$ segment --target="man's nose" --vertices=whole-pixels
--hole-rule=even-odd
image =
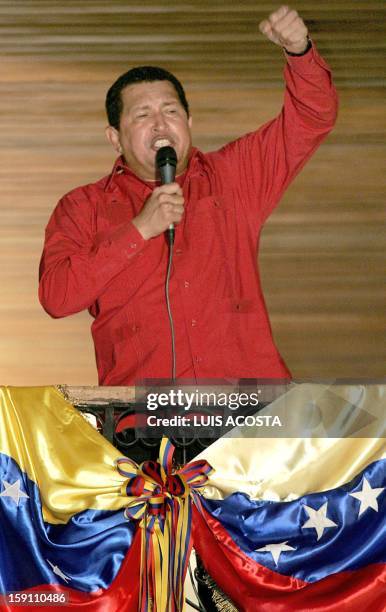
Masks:
[[[166,121],[165,117],[163,113],[159,112],[160,113],[155,113],[153,117],[153,123],[152,128],[155,132],[159,132],[165,129],[166,125]]]

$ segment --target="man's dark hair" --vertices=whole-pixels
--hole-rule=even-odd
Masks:
[[[188,116],[189,116],[189,107],[182,84],[173,74],[162,68],[151,66],[140,66],[132,69],[121,75],[113,84],[107,92],[106,101],[106,111],[109,124],[115,128],[119,129],[120,118],[123,107],[121,93],[124,88],[130,85],[143,82],[150,82],[167,80],[173,85],[180,101]]]

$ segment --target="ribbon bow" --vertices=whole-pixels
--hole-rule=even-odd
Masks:
[[[198,489],[204,486],[213,468],[204,460],[193,461],[174,473],[172,468],[174,445],[166,438],[162,438],[158,461],[146,461],[139,465],[128,458],[119,458],[116,462],[119,473],[127,478],[120,491],[128,497],[128,504],[125,510],[125,518],[138,520],[142,531],[141,554],[141,575],[139,608],[140,612],[172,612],[182,610],[184,598],[184,582],[192,544],[191,531],[192,501],[197,502]]]

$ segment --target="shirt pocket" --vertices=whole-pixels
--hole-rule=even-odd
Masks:
[[[181,259],[181,265],[176,265],[176,273],[183,278],[183,274],[190,274],[194,276],[197,289],[202,293],[209,294],[213,297],[230,296],[233,292],[233,281],[231,271],[233,256],[228,247],[228,236],[229,232],[228,217],[228,209],[223,198],[211,195],[189,203],[186,208],[184,224],[180,237],[180,244],[178,240],[178,227],[176,233],[176,253],[178,253],[180,245],[184,253]],[[176,259],[176,264],[180,263]]]
[[[233,314],[238,314],[242,316],[244,315],[255,314],[257,315],[262,309],[261,304],[256,297],[241,297],[233,296],[222,299],[224,300],[219,300],[218,305],[219,312],[232,315]]]
[[[263,304],[257,296],[240,296],[235,295],[217,301],[217,306],[219,326],[222,330],[221,339],[221,345],[223,350],[232,348],[234,356],[238,355],[240,358],[247,353],[271,352],[273,347],[271,339],[270,324]]]
[[[196,253],[201,253],[206,257],[210,254],[215,257],[219,257],[223,259],[227,256],[227,239],[229,231],[228,216],[228,208],[223,197],[211,195],[200,199],[194,202],[187,207],[185,212],[184,239]]]

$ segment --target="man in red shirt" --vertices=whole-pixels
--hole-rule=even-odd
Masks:
[[[173,268],[170,280],[170,302],[174,322],[177,378],[288,378],[289,373],[274,344],[259,281],[256,259],[260,229],[286,188],[333,126],[336,117],[337,101],[329,70],[308,38],[305,24],[295,11],[283,6],[260,24],[260,29],[270,40],[284,48],[286,57],[285,79],[286,87],[283,110],[275,120],[214,152],[205,154],[192,147],[189,109],[182,86],[172,74],[157,68],[140,67],[123,74],[108,91],[106,104],[109,121],[107,137],[119,156],[110,175],[93,184],[77,188],[62,198],[49,221],[40,271],[40,301],[52,317],[66,316],[87,308],[94,319],[92,329],[100,384],[127,385],[144,378],[171,378],[171,337],[164,289],[168,258],[168,247],[164,233],[171,223],[176,225]],[[157,149],[172,145],[177,155],[176,181],[168,185],[157,184],[155,161]]]

